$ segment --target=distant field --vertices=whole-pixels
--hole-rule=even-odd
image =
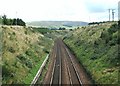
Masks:
[[[76,28],[80,26],[85,26],[89,24],[87,22],[77,21],[36,21],[34,22],[28,22],[27,25],[28,26],[43,27],[45,27],[51,29],[57,29],[61,27],[63,27],[67,29],[72,29]]]

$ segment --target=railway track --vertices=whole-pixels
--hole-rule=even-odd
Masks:
[[[74,55],[70,53],[69,49],[67,47],[61,39],[57,39],[55,42],[55,44],[53,50],[53,51],[50,56],[51,62],[49,65],[49,67],[45,77],[43,81],[44,86],[46,84],[48,84],[52,86],[56,84],[59,85],[67,85],[65,84],[73,85],[77,85],[84,86],[85,84],[89,86],[90,85],[92,84],[90,78],[89,79],[86,73],[85,74],[84,68],[82,68],[77,60],[74,56]]]

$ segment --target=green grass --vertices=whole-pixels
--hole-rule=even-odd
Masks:
[[[0,26],[0,55],[1,55],[2,51],[2,28]],[[0,56],[0,57],[1,57],[1,56]]]
[[[0,63],[1,64],[3,69],[2,72],[3,80],[2,78],[2,83],[5,84],[30,84],[33,79],[35,76],[38,70],[46,56],[50,51],[53,45],[53,40],[54,40],[58,37],[63,37],[64,34],[66,34],[66,31],[53,31],[46,28],[33,28],[29,27],[15,26],[1,26],[0,29],[0,40],[3,40],[1,41],[0,42],[0,49],[2,52],[0,52],[1,53],[2,53],[2,63]],[[40,76],[40,80],[42,80],[45,74],[45,72],[48,70],[44,70],[41,77]],[[47,69],[47,67],[45,68]]]
[[[35,83],[39,84],[42,84],[44,78],[48,68],[49,62],[50,62],[49,59],[48,60],[45,67],[44,67],[40,76],[37,82]]]
[[[46,34],[48,32],[52,32],[52,30],[50,30],[47,28],[33,28],[33,30],[39,32],[43,34]]]
[[[78,29],[73,31],[73,33],[71,33],[67,36],[64,39],[64,40],[68,46],[72,49],[77,57],[77,58],[83,65],[86,69],[89,74],[92,75],[92,79],[94,80],[96,84],[117,84],[118,82],[118,73],[120,62],[119,64],[118,55],[118,45],[119,45],[117,40],[118,38],[118,29],[120,28],[116,26],[118,25],[111,23],[113,24],[105,23],[107,24],[96,26],[90,26],[83,28]]]
[[[30,72],[24,80],[25,85],[26,84],[30,84],[38,71],[38,70],[42,64],[46,56],[47,55],[43,56],[39,62],[37,63],[39,64],[34,65],[36,66],[32,68],[29,72]]]
[[[53,40],[51,40],[47,37],[45,36],[41,36],[44,35],[39,32],[32,30],[34,29],[23,27],[3,26],[2,28],[3,34],[2,32],[3,42],[3,48],[2,52],[3,54],[2,58],[3,65],[2,63],[3,68],[2,72],[3,78],[2,83],[5,84],[30,84],[37,72],[43,61],[50,50],[52,46]]]

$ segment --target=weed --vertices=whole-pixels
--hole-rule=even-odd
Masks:
[[[104,25],[95,26],[91,27],[81,28],[76,31],[73,31],[73,35],[69,36],[66,36],[64,40],[66,43],[76,55],[78,60],[83,64],[92,77],[95,81],[95,83],[100,84],[115,84],[119,83],[117,82],[118,76],[117,78],[118,71],[117,67],[119,66],[118,53],[118,34],[118,28],[117,24],[114,24],[109,27],[105,28],[107,27]],[[111,72],[107,72],[103,74],[102,74],[104,70],[110,69],[108,68],[110,68]],[[112,71],[113,69],[111,68],[114,68],[114,71]],[[77,36],[76,34],[77,31]],[[81,32],[82,30],[82,34]],[[89,35],[88,33],[89,31]],[[89,40],[91,41],[88,41]]]
[[[8,51],[12,53],[15,53],[15,49],[12,47],[8,47]]]

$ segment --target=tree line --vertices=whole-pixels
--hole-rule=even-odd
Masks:
[[[10,19],[12,18],[7,18],[6,14],[5,16],[4,14],[0,19],[0,23],[3,25],[13,25],[26,26],[26,24],[22,19],[18,18]]]
[[[104,21],[102,22],[92,22],[87,24],[89,25],[93,25],[97,24],[97,25],[108,22],[109,21]]]

